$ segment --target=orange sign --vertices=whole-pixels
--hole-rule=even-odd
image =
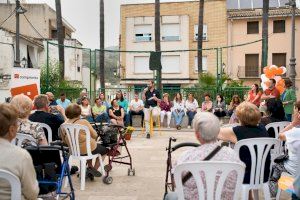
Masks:
[[[33,100],[36,95],[38,95],[38,89],[37,84],[29,84],[31,85],[27,85],[18,87],[11,88],[11,93],[12,97],[19,94],[23,94],[29,97]]]

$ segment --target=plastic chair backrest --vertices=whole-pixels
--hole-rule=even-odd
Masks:
[[[46,129],[48,137],[47,138],[48,143],[51,143],[53,141],[52,138],[52,130],[50,126],[44,123],[39,123],[40,127]]]
[[[280,142],[278,139],[272,138],[267,138],[263,137],[265,138],[254,138],[241,140],[236,143],[234,147],[234,150],[239,154],[240,152],[240,148],[244,146],[248,147],[251,157],[251,164],[250,183],[248,183],[254,187],[257,187],[264,183],[264,173],[266,160],[268,155],[273,147],[274,145],[274,149],[278,149],[279,144],[280,146]]]
[[[66,134],[67,138],[67,139],[69,142],[69,147],[71,150],[72,155],[76,157],[80,157],[81,155],[80,149],[79,142],[80,131],[84,131],[85,133],[86,138],[86,142],[87,156],[91,156],[92,154],[91,152],[90,139],[91,141],[90,134],[89,128],[83,125],[73,124],[63,124],[62,123],[61,128],[63,132],[62,134]]]
[[[275,138],[278,138],[279,137],[279,133],[287,126],[291,123],[287,121],[283,121],[281,122],[275,122],[267,124],[265,127],[267,131],[271,128],[273,128],[275,133]]]
[[[29,141],[33,144],[35,145],[37,144],[37,140],[35,138],[28,134],[21,133],[17,133],[16,138],[12,140],[12,142],[11,143],[17,146],[21,147],[23,143],[25,140]]]
[[[16,200],[21,200],[21,184],[19,178],[15,176],[15,175],[8,171],[1,169],[0,170],[0,179],[4,179],[8,181],[11,187],[11,199]]]
[[[177,196],[178,194],[178,199],[184,199],[184,193],[182,181],[182,176],[183,172],[191,172],[196,183],[199,197],[197,199],[208,199],[206,200],[221,199],[222,194],[224,185],[226,180],[228,176],[231,172],[235,171],[237,176],[234,193],[234,199],[238,199],[240,193],[244,175],[245,167],[244,165],[237,163],[222,161],[201,161],[197,162],[191,162],[180,164],[175,167],[174,174],[176,189],[175,189]],[[203,172],[205,175],[204,180],[207,184],[204,184],[201,175],[202,174],[198,172]],[[216,176],[220,176],[218,181],[216,186]],[[221,174],[218,173],[220,170]],[[206,192],[204,191],[206,187]]]

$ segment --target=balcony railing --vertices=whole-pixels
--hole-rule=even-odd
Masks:
[[[260,67],[258,66],[238,66],[238,78],[259,78],[260,76]]]

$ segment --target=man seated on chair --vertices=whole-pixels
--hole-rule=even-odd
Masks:
[[[159,115],[160,115],[160,110],[158,106],[158,103],[160,103],[160,93],[159,91],[155,89],[154,81],[151,80],[149,83],[148,87],[144,89],[142,96],[145,103],[144,106],[144,115],[146,134],[146,136],[149,140],[150,136],[150,123],[151,111],[152,113],[152,118],[153,120],[157,120]]]
[[[21,189],[22,199],[32,200],[36,200],[39,192],[39,188],[34,167],[32,159],[30,155],[26,150],[11,144],[11,142],[16,136],[18,128],[18,110],[14,106],[7,104],[0,104],[0,150],[1,154],[0,159],[0,169],[8,171],[15,175],[20,181],[21,185]],[[11,195],[11,187],[8,182],[0,178],[0,200],[11,200]]]
[[[135,115],[141,115],[142,119],[141,120],[141,127],[143,127],[144,115],[143,108],[144,110],[144,104],[142,100],[138,98],[140,97],[139,96],[137,92],[136,92],[134,96],[134,98],[131,102],[129,108],[130,126],[132,126],[132,116]]]
[[[107,154],[108,150],[103,146],[96,141],[97,137],[98,137],[97,133],[91,125],[86,119],[80,119],[81,113],[81,107],[77,104],[71,104],[67,107],[66,111],[66,115],[68,119],[65,123],[70,124],[74,124],[86,126],[89,130],[90,134],[90,141],[91,153],[94,154],[99,154],[103,156]],[[96,177],[101,177],[101,173],[97,170],[100,166],[100,163],[99,158],[98,156],[95,163],[93,166],[92,160],[87,160],[87,164],[88,166],[87,170],[87,174],[91,174]],[[86,133],[85,132],[81,130],[79,136],[79,142],[80,154],[84,157],[87,153],[86,137]],[[62,140],[69,146],[70,142],[69,142],[67,134],[63,131],[61,133]]]
[[[57,115],[56,115],[49,113],[50,110],[48,104],[49,106],[48,100],[46,95],[38,95],[34,100],[34,105],[37,110],[36,111],[36,112],[29,116],[29,120],[36,122],[43,123],[49,125],[52,131],[52,137],[53,141],[58,140],[59,140],[58,131],[59,128],[62,123],[64,123],[65,116],[64,111],[65,110],[60,107],[57,107],[58,110],[64,118],[64,119],[63,119]]]
[[[110,121],[107,111],[108,108],[104,105],[103,104],[102,100],[100,98],[96,98],[95,100],[95,104],[92,108],[92,110],[95,122],[101,122],[101,123],[103,122],[110,123]]]
[[[182,154],[177,161],[176,165],[188,162],[201,161],[206,157],[220,144],[217,140],[218,135],[220,130],[220,123],[218,118],[214,114],[207,112],[202,112],[195,115],[194,120],[193,126],[195,130],[195,135],[197,139],[201,144],[199,147],[190,149]],[[238,156],[233,149],[224,146],[209,160],[214,161],[228,161],[242,164]],[[227,178],[222,192],[222,199],[233,199],[234,192],[235,188],[235,183],[237,178],[235,173],[231,172]],[[185,199],[194,200],[198,199],[198,193],[197,186],[195,180],[191,177],[186,183],[184,189]],[[201,175],[204,182],[206,178],[211,178]]]

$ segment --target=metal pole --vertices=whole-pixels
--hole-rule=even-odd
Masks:
[[[16,67],[21,67],[20,64],[20,43],[19,45],[20,41],[20,23],[19,18],[20,12],[19,12],[21,7],[20,5],[20,1],[18,0],[16,0],[16,57],[14,65]]]
[[[49,89],[49,43],[47,39],[46,52],[46,70],[47,72],[46,81],[47,87],[46,85],[47,91],[48,93]]]
[[[224,49],[220,48],[220,56],[219,71],[220,71],[219,74],[220,77],[219,82],[220,92],[222,92],[222,77],[223,65],[222,54],[223,56],[222,51]]]
[[[90,96],[89,94],[91,100],[92,94],[92,52],[90,48],[89,52],[90,56]]]
[[[217,77],[216,84],[217,88],[217,92],[219,92],[218,89],[219,75],[218,77],[219,65],[219,48],[217,48],[216,51],[216,70],[217,74],[216,72]]]
[[[291,5],[292,17],[292,24],[291,41],[291,56],[289,65],[290,67],[290,78],[293,83],[293,87],[295,88],[296,87],[295,78],[297,74],[296,71],[296,66],[295,49],[295,19],[296,1],[294,0],[290,0],[289,3],[290,7]]]

